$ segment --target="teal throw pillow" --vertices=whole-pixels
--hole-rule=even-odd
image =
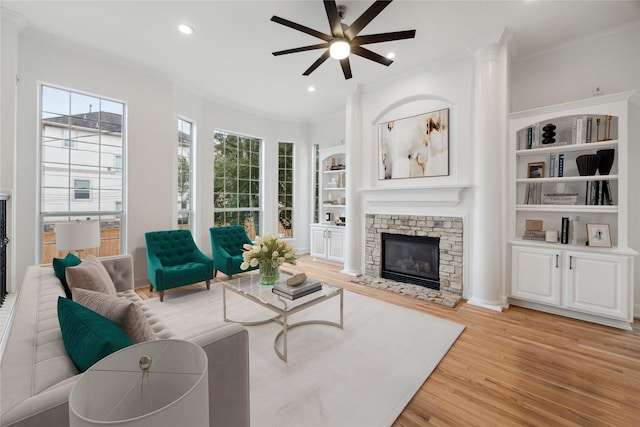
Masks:
[[[65,271],[67,267],[71,267],[79,265],[81,263],[81,259],[71,253],[68,253],[65,258],[54,258],[52,262],[55,275],[61,281],[64,288],[66,297],[70,299],[72,298],[71,290],[66,279],[66,275]]]
[[[103,358],[114,352],[133,344],[128,336],[115,323],[95,312],[67,298],[58,297],[58,316],[65,348],[67,352],[78,369],[83,372]]]

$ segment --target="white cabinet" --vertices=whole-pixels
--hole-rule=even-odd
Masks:
[[[629,168],[628,150],[629,124],[629,99],[634,92],[625,92],[510,114],[510,138],[508,171],[507,216],[508,243],[511,247],[510,302],[516,304],[628,329],[633,319],[633,263],[637,252],[628,246],[629,222],[629,186],[636,172]],[[611,240],[597,247],[587,239],[587,224],[608,231]],[[546,231],[562,235],[564,217],[578,225],[566,240],[545,242]],[[604,163],[603,157],[612,153],[614,159],[607,167],[586,172],[581,158]],[[527,224],[542,223],[542,231],[527,229]]]
[[[512,271],[513,273],[511,295],[515,297],[521,298],[532,301],[560,306],[561,302],[561,271],[559,267],[560,259],[560,254],[555,250],[531,248],[529,247],[514,246],[512,250]]]
[[[313,257],[320,258],[336,262],[344,262],[344,237],[345,239],[344,227],[339,226],[319,225],[311,225],[311,250],[310,252]]]
[[[511,298],[516,302],[527,301],[567,311],[550,311],[600,323],[627,328],[632,320],[632,293],[630,283],[632,272],[632,256],[597,253],[575,250],[550,249],[542,247],[522,246],[516,243],[512,248],[512,275]]]
[[[630,314],[632,307],[632,296],[630,291],[629,280],[631,258],[627,256],[615,256],[600,254],[584,253],[573,251],[567,251],[564,255],[565,271],[564,282],[566,293],[566,308],[619,319],[632,321]]]

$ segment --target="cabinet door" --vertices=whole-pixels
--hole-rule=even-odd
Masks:
[[[326,247],[326,243],[327,229],[324,227],[311,227],[311,245],[310,252],[311,256],[323,258],[327,256]]]
[[[630,308],[629,257],[577,252],[565,252],[565,283],[567,307],[573,309],[625,320],[629,320]]]
[[[327,243],[327,257],[329,260],[343,262],[344,260],[344,231],[336,229],[329,229],[329,237]]]
[[[511,296],[525,300],[560,306],[561,302],[561,281],[560,256],[558,251],[546,249],[532,248],[514,246],[512,249],[512,273]]]

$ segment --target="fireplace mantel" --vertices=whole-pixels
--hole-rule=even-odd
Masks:
[[[437,206],[452,207],[458,205],[461,200],[462,192],[471,185],[467,184],[454,184],[452,185],[441,185],[425,187],[389,187],[359,188],[358,191],[364,196],[364,200],[373,205],[397,205],[399,202],[406,206]]]

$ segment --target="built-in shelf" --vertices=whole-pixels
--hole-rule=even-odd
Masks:
[[[542,184],[547,183],[575,182],[598,181],[602,181],[604,180],[609,181],[618,180],[618,175],[591,175],[589,176],[577,176],[555,177],[531,178],[522,178],[516,179],[516,183],[538,183]]]
[[[577,151],[579,152],[588,149],[598,150],[611,148],[615,148],[619,145],[617,140],[613,140],[609,141],[602,141],[583,144],[577,144],[555,145],[551,147],[546,147],[516,150],[516,156],[533,156],[542,154],[570,152]]]
[[[577,213],[611,213],[615,214],[618,213],[618,205],[563,205],[541,204],[518,204],[516,207],[516,211],[528,212],[554,212]]]

